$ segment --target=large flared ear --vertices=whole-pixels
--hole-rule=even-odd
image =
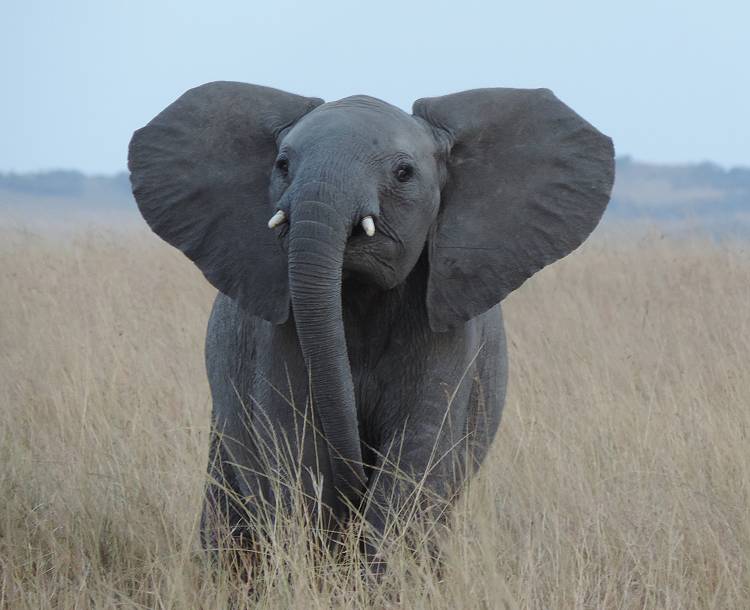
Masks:
[[[578,247],[596,226],[608,203],[614,178],[614,151],[612,142],[545,89],[531,90],[497,88],[473,90],[441,97],[420,99],[414,105],[414,114],[431,124],[442,140],[448,141],[447,180],[442,192],[440,212],[429,241],[430,272],[427,293],[427,306],[432,330],[445,331],[490,309],[537,271]]]
[[[277,139],[282,131],[324,101],[319,99],[302,97],[266,87],[234,82],[214,82],[189,90],[133,135],[130,143],[128,163],[133,192],[142,215],[155,233],[189,257],[217,289],[238,301],[247,311],[274,323],[282,323],[288,318],[289,304],[286,258],[273,231],[268,229],[267,222],[272,213],[269,200],[269,184],[277,150]]]

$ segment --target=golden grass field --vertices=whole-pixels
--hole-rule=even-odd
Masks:
[[[188,261],[147,233],[86,232],[73,238],[4,229],[0,239],[0,608],[323,608],[750,609],[750,244],[671,239],[656,234],[596,236],[575,254],[539,274],[506,300],[505,311],[510,347],[510,387],[503,423],[488,460],[456,507],[449,529],[441,534],[442,570],[435,571],[422,550],[395,549],[388,573],[379,585],[363,580],[355,562],[312,561],[299,519],[280,524],[253,595],[241,580],[212,567],[199,549],[197,530],[205,476],[210,405],[202,358],[205,327],[213,291]]]

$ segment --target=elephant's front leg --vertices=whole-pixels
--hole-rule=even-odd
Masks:
[[[378,449],[376,462],[369,479],[365,517],[370,529],[370,536],[366,545],[367,555],[372,569],[377,572],[384,570],[385,560],[391,548],[403,537],[407,537],[410,547],[432,546],[435,522],[444,522],[453,499],[466,477],[470,460],[466,432],[469,396],[471,391],[471,382],[464,388],[460,388],[444,408],[437,408],[438,400],[423,407],[404,420],[398,430],[391,430]]]
[[[275,326],[248,315],[231,299],[219,294],[211,315],[206,342],[206,364],[213,402],[212,438],[203,515],[202,539],[206,547],[236,546],[240,538],[253,544],[260,533],[273,530],[279,506],[291,511],[299,501],[312,513],[321,509],[321,523],[329,518],[323,507],[333,506],[336,491],[331,484],[320,485],[332,481],[325,437],[318,431],[308,393],[308,376],[298,347],[293,323]]]

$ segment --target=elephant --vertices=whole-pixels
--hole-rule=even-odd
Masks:
[[[498,428],[506,392],[508,365],[501,301],[536,272],[579,247],[597,225],[610,198],[614,175],[613,142],[546,89],[484,88],[417,100],[411,114],[376,98],[358,95],[330,102],[251,84],[221,81],[191,88],[132,136],[128,158],[132,190],[140,212],[153,232],[190,258],[218,292],[208,322],[205,356],[213,407],[208,475],[202,518],[202,542],[207,549],[219,544],[218,523],[228,526],[231,539],[253,540],[253,516],[263,509],[288,506],[295,484],[335,530],[359,510],[370,533],[372,554],[379,554],[387,542],[388,513],[417,505],[424,511],[440,499],[449,505],[482,463]]]

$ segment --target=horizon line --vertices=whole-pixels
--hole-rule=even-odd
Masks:
[[[631,154],[616,155],[616,164],[629,163],[664,167],[669,168],[710,166],[728,173],[735,171],[750,171],[750,164],[727,165],[708,159],[704,159],[700,161],[653,161],[637,157]],[[110,178],[129,173],[127,166],[115,171],[103,172],[96,171],[90,172],[86,170],[74,168],[55,167],[51,168],[18,171],[13,169],[6,169],[0,170],[0,175],[6,176],[11,175],[39,175],[55,173],[74,173],[93,178]]]

